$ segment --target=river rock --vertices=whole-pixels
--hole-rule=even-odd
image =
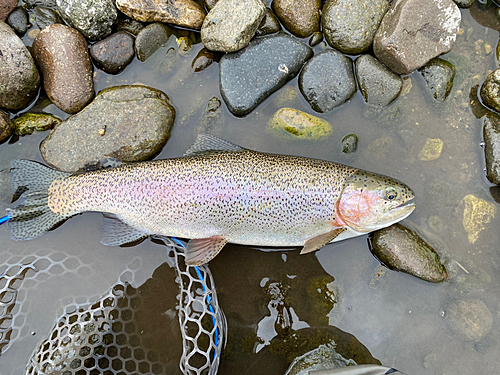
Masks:
[[[500,117],[494,113],[490,113],[483,117],[483,124],[484,152],[485,156],[487,177],[489,181],[500,186]]]
[[[120,12],[118,15],[116,27],[117,31],[125,31],[135,36],[137,36],[140,31],[145,27],[144,24],[138,21],[126,16],[122,13]]]
[[[119,31],[96,43],[90,48],[90,54],[99,67],[101,67],[106,73],[115,74],[119,72],[131,62],[134,56],[134,37],[125,31]]]
[[[278,20],[272,10],[268,8],[266,13],[259,26],[255,34],[255,36],[262,36],[275,33],[281,30],[281,26]]]
[[[482,99],[483,103],[496,110],[500,112],[500,69],[497,69],[488,75],[480,90],[480,95]]]
[[[14,129],[14,126],[8,115],[2,111],[0,111],[0,142],[4,141],[10,137]]]
[[[116,0],[116,5],[120,11],[130,17],[143,22],[162,22],[196,29],[200,29],[203,23],[206,13],[202,6],[191,0],[174,0],[170,1],[156,0]]]
[[[12,11],[16,8],[18,4],[18,0],[0,0],[0,21],[6,21],[7,18]]]
[[[322,140],[329,137],[333,131],[331,124],[324,120],[304,112],[291,108],[280,108],[273,116],[268,123],[270,132],[280,138],[293,139],[316,140]]]
[[[389,8],[389,1],[385,0],[374,0],[370,1],[358,0],[328,0],[323,8],[322,16],[323,32],[327,41],[332,47],[341,52],[349,54],[357,54],[365,52],[372,44],[374,37],[382,19]]]
[[[59,24],[53,24],[42,30],[35,39],[32,46],[32,52],[35,59],[42,72],[44,89],[52,102],[60,109],[68,113],[76,113],[88,104],[94,96],[94,89],[92,75],[92,67],[85,38],[76,30],[67,26]]]
[[[299,87],[304,97],[315,111],[323,113],[327,112],[351,99],[356,92],[356,81],[354,76],[352,60],[340,53],[334,50],[327,50],[315,56],[304,65],[299,77]]]
[[[32,57],[22,41],[16,34],[13,29],[0,20],[0,108],[12,110],[18,110],[25,107],[35,98],[40,81],[40,77]]]
[[[221,56],[217,53],[209,50],[205,48],[204,48],[199,51],[199,52],[193,61],[191,65],[194,72],[200,72],[202,71],[212,64],[213,62],[220,61]]]
[[[355,366],[356,362],[351,359],[346,359],[335,351],[335,343],[330,343],[332,344],[320,345],[318,348],[314,349],[299,357],[295,358],[286,372],[285,375],[308,375],[311,373],[322,370],[329,370],[348,367],[346,366]]]
[[[388,69],[375,58],[370,55],[363,55],[357,58],[355,65],[356,67],[356,75],[361,93],[368,104],[378,106],[386,106],[395,100],[400,94],[403,84],[402,78]]]
[[[451,0],[395,0],[384,17],[375,36],[373,44],[374,53],[379,60],[393,71],[399,74],[408,74],[424,65],[433,58],[450,51],[454,45],[461,21],[461,14],[457,5]]]
[[[165,45],[171,36],[176,34],[176,30],[170,26],[159,23],[153,23],[142,29],[138,34],[135,41],[135,49],[138,59],[143,62],[147,60],[156,50]]]
[[[308,37],[319,30],[321,0],[304,0],[300,1],[288,0],[274,0],[272,3],[272,9],[283,25],[284,27],[294,35],[300,38],[304,38]]]
[[[427,138],[426,142],[423,147],[418,156],[419,160],[425,161],[429,161],[438,159],[441,155],[444,143],[440,138],[435,139]]]
[[[23,36],[26,32],[28,28],[28,14],[26,10],[22,7],[18,7],[10,13],[7,19],[7,22],[14,30],[19,36]]]
[[[230,111],[236,115],[246,115],[271,94],[297,75],[304,62],[312,56],[312,49],[289,35],[277,34],[255,39],[244,49],[234,53],[224,55],[220,61],[219,68],[220,92]]]
[[[58,12],[53,9],[41,6],[36,6],[33,11],[34,18],[36,24],[40,30],[50,25],[57,23],[64,24],[64,22],[60,16]]]
[[[398,223],[391,226],[371,233],[369,239],[370,251],[379,261],[390,269],[407,273],[423,280],[435,283],[441,282],[447,279],[448,275],[446,269],[441,263],[437,252],[416,233]]]
[[[249,0],[245,1],[223,0],[219,0],[213,9],[209,12],[204,21],[201,30],[201,38],[203,43],[209,50],[225,52],[232,52],[237,51],[247,46],[255,34],[259,26],[267,11],[265,4],[262,0]]]
[[[93,0],[89,1],[73,0],[56,0],[58,10],[61,16],[68,25],[73,27],[78,30],[87,38],[92,41],[100,40],[112,33],[112,27],[117,18],[117,10],[113,0]]]
[[[319,44],[323,39],[323,33],[318,31],[319,32],[315,32],[311,37],[309,41],[309,46],[313,47]]]
[[[23,3],[30,9],[35,7],[36,6],[41,6],[46,7],[53,8],[57,7],[56,0],[22,0]]]
[[[342,138],[341,145],[342,143],[342,152],[346,154],[352,153],[356,151],[357,149],[358,137],[354,134],[348,134]]]
[[[169,99],[163,92],[144,86],[118,86],[108,88],[100,92],[90,104],[77,114],[64,121],[54,128],[40,146],[41,153],[47,163],[58,169],[70,172],[82,170],[87,166],[98,165],[106,156],[127,162],[142,161],[151,158],[158,153],[168,140],[174,122],[175,110],[171,105]]]
[[[468,235],[468,239],[471,244],[473,244],[478,240],[480,232],[488,228],[491,221],[495,218],[497,210],[495,205],[482,199],[478,198],[473,195],[467,195],[464,199],[463,226]]]
[[[427,87],[435,100],[444,101],[449,95],[453,86],[453,81],[456,73],[456,69],[451,63],[439,58],[434,58],[428,63],[418,70],[424,79]]]
[[[451,328],[463,339],[467,341],[477,342],[479,341],[490,332],[493,324],[493,318],[489,309],[485,304],[485,303],[477,299],[472,299],[470,300],[459,300],[448,305],[445,310],[445,316]]]
[[[14,120],[14,134],[22,136],[29,135],[36,131],[45,131],[53,129],[55,125],[59,124],[62,121],[57,117],[50,114],[41,114],[25,113],[15,119]]]

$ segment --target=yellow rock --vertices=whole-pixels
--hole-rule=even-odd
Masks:
[[[464,199],[465,204],[463,218],[463,226],[468,235],[469,242],[472,244],[476,242],[481,231],[487,228],[487,224],[495,217],[497,209],[495,205],[472,195],[467,195]]]
[[[443,146],[443,141],[440,139],[434,139],[428,138],[424,146],[420,152],[418,158],[423,161],[429,161],[437,159],[441,154]]]
[[[277,111],[269,121],[269,128],[271,132],[278,136],[290,139],[322,140],[330,136],[333,131],[331,124],[325,120],[301,111],[291,108],[282,108]]]

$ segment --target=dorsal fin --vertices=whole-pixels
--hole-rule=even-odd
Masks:
[[[235,152],[247,150],[233,143],[216,137],[208,134],[199,134],[195,142],[184,154],[184,156],[191,156],[209,153],[215,151],[230,151]]]

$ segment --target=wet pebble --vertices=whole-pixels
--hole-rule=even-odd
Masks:
[[[199,51],[199,52],[193,61],[191,66],[192,66],[193,71],[197,72],[201,72],[209,66],[214,62],[218,62],[219,61],[221,56],[217,53],[209,50],[205,48],[204,48]]]
[[[172,35],[176,36],[176,30],[170,26],[159,23],[153,23],[142,29],[137,35],[135,42],[135,49],[138,59],[143,62],[147,60],[156,50],[165,45]]]
[[[486,79],[481,88],[480,93],[481,98],[484,104],[496,110],[496,111],[500,111],[500,69],[497,69],[489,74]]]
[[[42,72],[44,89],[51,100],[58,108],[68,113],[76,113],[88,104],[94,96],[94,89],[92,75],[92,67],[85,38],[76,30],[67,26],[59,24],[54,24],[45,28],[38,34],[33,43],[32,52],[35,59]]]
[[[398,74],[407,74],[421,67],[433,58],[450,51],[454,44],[459,29],[461,18],[460,10],[452,0],[395,0],[384,17],[374,38],[373,47],[376,57],[385,65]],[[432,30],[432,32],[418,32],[421,30]]]
[[[384,15],[389,8],[389,1],[385,0],[375,0],[371,1],[357,0],[328,0],[324,6],[322,16],[323,30],[326,40],[332,47],[341,52],[351,54],[357,54],[365,52],[371,45],[376,32]]]
[[[35,6],[33,13],[35,20],[36,24],[40,30],[52,24],[58,23],[59,24],[64,24],[64,22],[60,16],[58,12],[53,9],[41,6]]]
[[[371,55],[362,55],[356,59],[356,76],[360,90],[366,103],[377,106],[386,106],[395,100],[399,95],[403,85],[403,81],[400,76],[392,72]]]
[[[231,0],[219,0],[215,6],[208,14],[203,23],[201,30],[201,38],[203,43],[209,50],[225,52],[235,52],[247,46],[255,34],[262,20],[267,12],[265,5],[261,0],[249,0],[242,2]]]
[[[53,115],[49,114],[43,114],[25,113],[20,116],[14,119],[14,134],[22,136],[29,135],[36,131],[45,131],[53,129],[53,128],[62,121],[59,118]]]
[[[311,57],[312,51],[309,47],[292,37],[280,34],[255,39],[244,49],[234,53],[224,55],[220,60],[219,69],[220,90],[223,98],[229,109],[234,115],[246,115],[271,94],[297,75],[304,62]]]
[[[291,108],[282,108],[277,111],[269,121],[269,128],[270,132],[281,138],[290,139],[321,140],[329,137],[333,131],[331,124],[324,120],[304,112]]]
[[[45,161],[50,165],[58,169],[70,172],[82,170],[87,166],[96,165],[106,157],[110,157],[129,162],[143,161],[152,157],[160,151],[167,141],[174,123],[175,111],[171,105],[169,99],[163,92],[144,86],[119,86],[108,88],[100,92],[90,104],[77,114],[64,121],[54,128],[40,146],[40,150]]]
[[[500,116],[494,113],[489,113],[483,117],[483,129],[484,149],[487,177],[489,181],[500,186]]]
[[[268,8],[266,13],[259,26],[255,34],[255,36],[262,36],[275,33],[281,30],[281,26],[273,11],[272,10]]]
[[[137,21],[132,18],[128,17],[122,13],[118,13],[118,20],[116,24],[116,30],[121,31],[125,31],[133,35],[137,36],[142,29],[144,28],[144,24],[141,22]]]
[[[456,71],[454,65],[445,60],[439,58],[435,58],[418,70],[424,79],[427,87],[435,100],[444,101],[449,95],[452,89]]]
[[[314,110],[322,113],[327,112],[343,104],[352,98],[356,92],[356,83],[353,70],[353,61],[339,52],[332,50],[328,50],[314,56],[311,60],[306,63],[301,72],[299,78],[299,87],[304,97]]]
[[[116,5],[119,10],[128,16],[139,21],[146,22],[158,22],[169,23],[180,26],[196,29],[200,29],[203,23],[206,13],[202,6],[192,0],[174,0],[166,2],[162,0],[117,0]]]
[[[26,10],[22,7],[18,7],[10,13],[7,19],[7,23],[10,25],[19,36],[23,36],[26,32],[28,28],[28,14]]]
[[[4,112],[0,110],[0,142],[2,142],[9,138],[14,130],[14,126],[8,115]]]
[[[356,151],[357,149],[358,137],[354,134],[349,134],[345,136],[344,136],[341,141],[342,145],[342,152],[346,154],[352,153]]]
[[[40,77],[32,57],[22,41],[16,34],[13,29],[4,22],[0,21],[0,108],[14,110],[18,110],[27,106],[36,96],[38,87],[40,83]]]
[[[323,33],[318,31],[319,32],[315,32],[311,37],[309,41],[309,45],[312,47],[313,47],[319,44],[323,39]]]
[[[384,265],[393,270],[404,272],[417,277],[423,280],[435,283],[441,282],[447,279],[448,275],[446,269],[441,263],[437,252],[416,233],[400,224],[395,224],[391,226],[371,233],[369,237],[370,250],[375,257]]]
[[[10,13],[16,8],[18,4],[18,0],[0,0],[0,22],[5,21],[6,21]]]
[[[490,222],[496,217],[497,209],[495,205],[482,199],[478,198],[473,195],[467,195],[463,200],[464,204],[463,221],[462,221],[464,229],[467,233],[469,242],[473,245],[479,238],[479,233],[490,227]]]
[[[443,147],[444,142],[440,139],[435,139],[427,138],[426,142],[423,147],[418,156],[419,160],[426,161],[436,160],[440,157]]]
[[[320,15],[321,0],[304,0],[300,1],[288,0],[274,0],[272,3],[272,8],[274,12],[286,29],[299,38],[305,38],[311,36],[314,32],[319,31]]]
[[[459,335],[463,339],[467,341],[477,342],[479,341],[490,332],[493,324],[492,314],[486,304],[480,300],[476,299],[471,299],[469,300],[460,300],[450,303],[445,310],[445,317],[453,331]]]
[[[96,43],[90,48],[90,54],[100,68],[101,67],[106,73],[115,74],[119,72],[131,62],[134,56],[134,37],[125,31],[119,31]]]
[[[94,0],[90,1],[72,0],[57,0],[57,4],[59,13],[66,23],[78,30],[87,38],[92,41],[100,40],[112,33],[112,27],[117,18],[117,10],[113,0]]]

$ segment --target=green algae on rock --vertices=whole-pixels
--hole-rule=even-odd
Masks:
[[[415,232],[407,228],[400,224],[395,224],[391,226],[374,232],[369,237],[370,250],[375,257],[386,266],[391,269],[397,271],[401,271],[417,277],[423,280],[435,283],[442,282],[448,278],[448,274],[445,268],[440,261],[439,256],[435,250],[428,244]]]
[[[443,141],[440,139],[434,139],[428,138],[425,144],[420,152],[418,156],[419,159],[423,161],[429,161],[438,159],[440,157],[443,147]]]
[[[424,79],[427,87],[435,100],[444,101],[449,95],[452,89],[456,71],[454,65],[449,62],[439,58],[434,58],[421,68],[417,69]]]
[[[317,117],[292,108],[280,108],[273,116],[269,122],[269,130],[278,137],[289,139],[321,140],[329,137],[333,131],[331,124],[324,120]]]
[[[468,239],[471,244],[473,244],[478,240],[480,232],[486,229],[491,221],[496,215],[497,209],[495,205],[484,200],[476,197],[473,195],[467,195],[464,200],[463,226],[468,235]]]
[[[25,113],[13,120],[14,126],[14,134],[22,136],[31,134],[35,131],[45,131],[53,129],[53,128],[62,121],[59,118],[53,115],[49,114],[43,114]]]

